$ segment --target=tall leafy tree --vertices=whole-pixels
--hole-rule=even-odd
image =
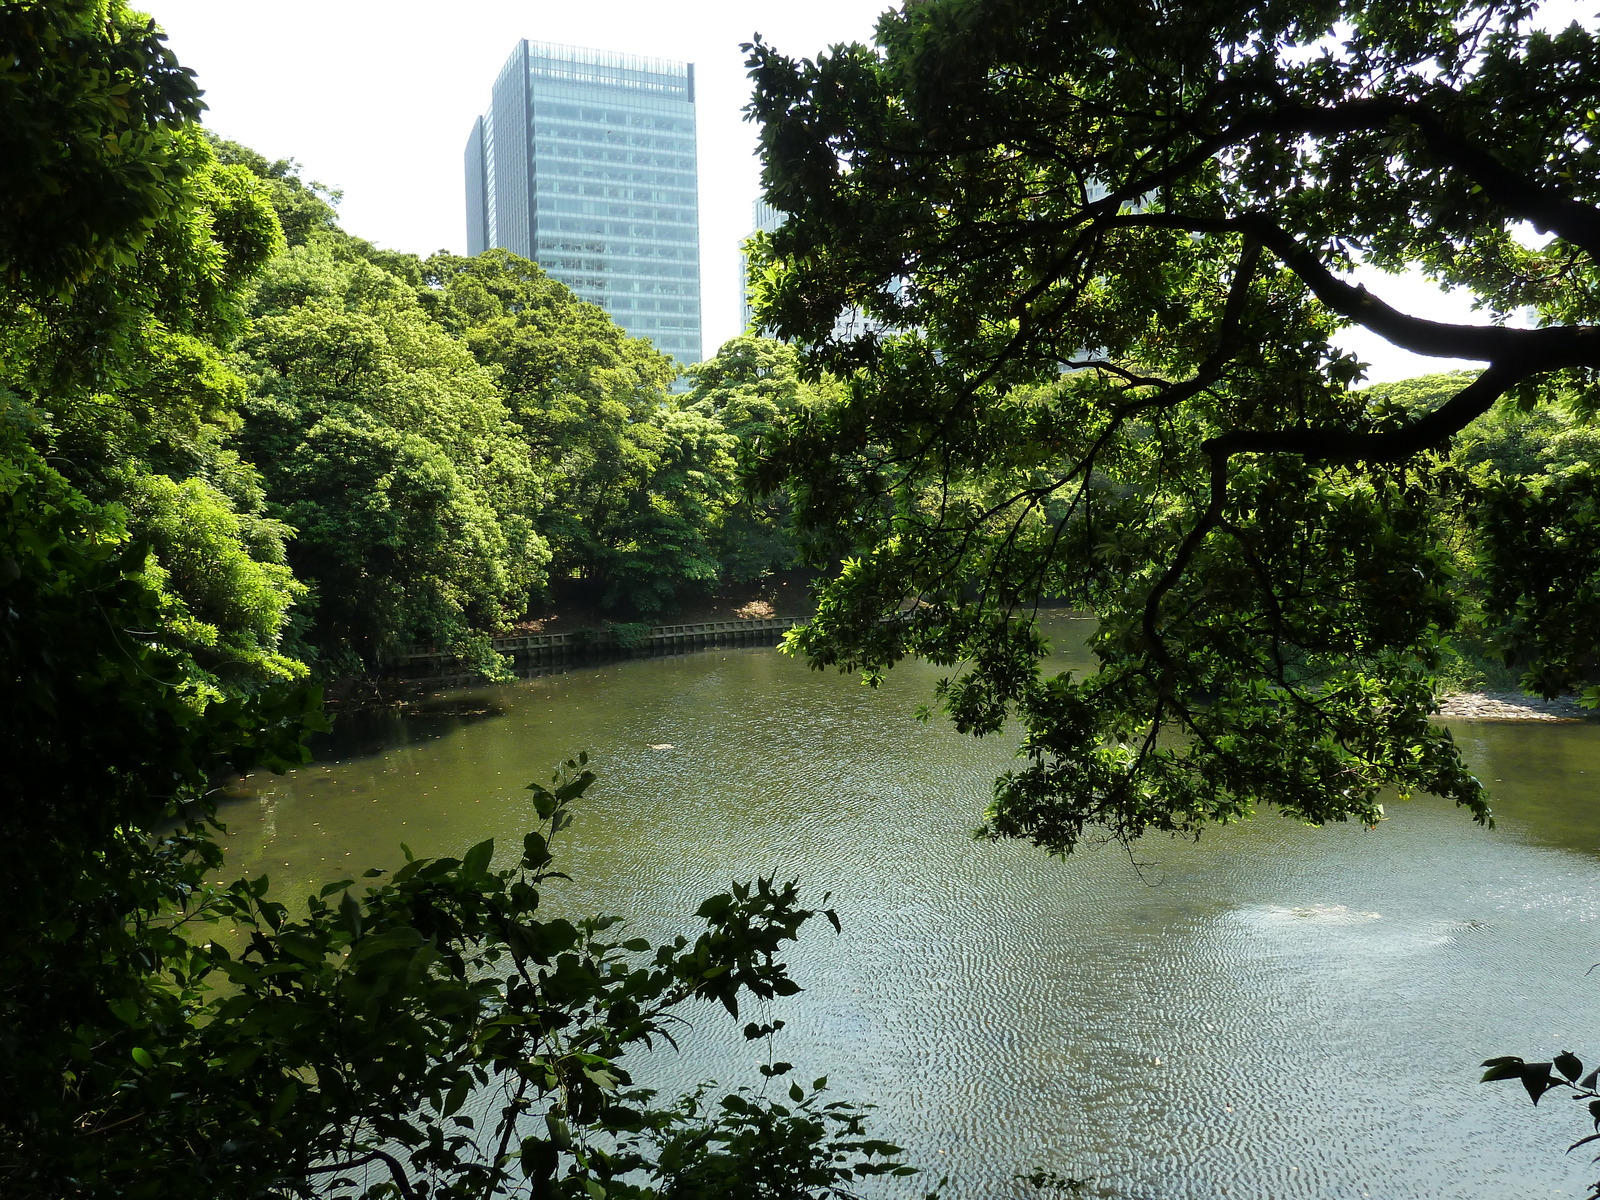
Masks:
[[[338,224],[337,205],[342,197],[341,192],[319,183],[302,179],[297,162],[291,159],[270,160],[247,147],[209,133],[207,137],[220,163],[240,166],[265,183],[287,245],[293,247],[304,245],[316,233],[332,234],[343,233]]]
[[[298,673],[275,649],[294,585],[275,558],[279,532],[241,513],[224,490],[248,492],[249,473],[219,457],[215,484],[195,476],[179,481],[150,467],[197,447],[238,387],[220,366],[221,343],[239,315],[237,288],[278,246],[276,222],[246,176],[219,169],[188,124],[200,108],[191,75],[176,65],[150,21],[113,3],[9,4],[0,9],[0,51],[12,65],[0,82],[0,135],[7,183],[0,223],[0,543],[0,823],[14,861],[0,884],[0,1028],[0,1180],[21,1196],[80,1192],[71,1147],[89,1144],[97,1128],[83,1119],[118,1091],[118,1008],[148,995],[153,946],[147,920],[190,894],[217,857],[185,816],[219,771],[299,758],[299,740],[316,707],[309,692],[261,687]]]
[[[281,648],[290,608],[303,592],[284,565],[284,529],[264,514],[254,473],[221,446],[243,386],[225,362],[225,346],[243,325],[242,286],[283,243],[265,192],[247,170],[220,164],[191,122],[202,107],[191,74],[176,64],[150,21],[117,3],[17,4],[0,9],[0,39],[14,66],[0,86],[7,202],[0,224],[0,416],[14,454],[25,444],[46,453],[86,503],[117,506],[103,518],[133,535],[129,547],[163,597],[165,631],[217,695],[297,678],[304,669]]]
[[[583,441],[587,424],[610,431],[653,413],[676,372],[671,360],[643,339],[631,338],[597,306],[582,301],[533,262],[497,248],[471,259],[440,253],[424,263],[429,311],[442,326],[462,339],[482,363],[498,369],[506,401],[537,447],[554,456]]]
[[[694,383],[682,403],[713,415],[736,441],[733,451],[746,474],[786,421],[798,419],[805,410],[825,401],[833,389],[832,381],[817,383],[805,379],[798,348],[780,341],[747,335],[726,342],[714,357],[687,369]],[[717,537],[722,579],[742,582],[797,565],[798,555],[787,496],[777,492],[757,499],[742,487],[730,489],[729,504]]]
[[[443,327],[461,338],[479,362],[496,373],[502,394],[538,467],[545,504],[539,525],[553,548],[552,574],[560,577],[583,576],[606,591],[614,582],[607,567],[620,545],[614,526],[641,497],[660,462],[660,418],[676,366],[644,340],[629,337],[595,305],[585,303],[533,263],[500,249],[469,259],[437,254],[426,263],[429,310]]]
[[[588,546],[588,563],[603,586],[602,601],[609,606],[623,606],[644,617],[661,613],[688,594],[708,592],[723,576],[718,544],[734,489],[734,438],[712,414],[697,406],[683,406],[674,399],[666,404],[635,432],[638,473],[600,522],[596,522]]]
[[[483,669],[495,669],[484,638],[521,616],[550,556],[534,525],[542,504],[530,454],[488,370],[424,312],[412,283],[374,263],[339,233],[318,233],[273,261],[253,293],[253,322],[237,348],[237,360],[250,384],[236,446],[264,472],[272,513],[297,530],[288,560],[313,592],[313,640],[328,669],[349,673],[389,662],[401,645],[420,642],[449,645],[472,654]]]
[[[758,41],[749,49],[768,198],[787,219],[758,243],[757,320],[848,381],[844,397],[787,425],[763,471],[767,487],[789,486],[813,542],[847,558],[797,647],[817,662],[878,673],[910,653],[953,667],[939,697],[960,728],[983,734],[1020,726],[1023,764],[997,782],[985,828],[1067,853],[1094,827],[1128,839],[1152,830],[1190,834],[1267,806],[1309,822],[1381,819],[1384,791],[1438,793],[1488,821],[1488,798],[1433,713],[1441,658],[1466,615],[1449,533],[1474,529],[1482,614],[1533,689],[1549,695],[1590,678],[1600,637],[1600,470],[1580,453],[1555,472],[1480,474],[1449,451],[1494,409],[1560,410],[1574,443],[1589,439],[1600,372],[1600,193],[1593,114],[1600,109],[1600,37],[1579,26],[1539,33],[1523,0],[1374,3],[1208,0],[1172,5],[1102,0],[926,0],[882,17],[875,47],[848,46],[799,62]],[[1427,397],[1357,390],[1363,367],[1331,338],[1352,325],[1409,351],[1482,363]],[[1363,262],[1469,290],[1480,313],[1464,324],[1401,308],[1349,276]],[[1034,606],[1055,597],[1095,610],[1097,669],[1081,675],[1048,668]],[[1543,1063],[1494,1060],[1489,1078],[1520,1078],[1534,1098],[1555,1086],[1593,1103],[1595,1077],[1571,1054]],[[837,334],[835,319],[852,308],[874,319],[857,337]]]
[[[732,482],[732,439],[712,412],[680,405],[666,390],[677,374],[673,362],[642,339],[630,338],[596,306],[582,302],[535,264],[499,249],[470,259],[438,254],[425,265],[434,293],[424,296],[440,325],[461,337],[480,363],[493,370],[537,466],[547,503],[539,523],[553,550],[552,575],[587,579],[601,604],[643,616],[661,612],[684,592],[711,586],[721,575],[714,539]]]
[[[913,652],[960,668],[941,693],[960,727],[983,733],[1020,719],[1027,761],[998,784],[987,828],[1069,851],[1092,824],[1126,837],[1151,829],[1191,832],[1269,804],[1303,820],[1379,820],[1383,790],[1437,792],[1487,821],[1487,799],[1443,728],[1428,723],[1441,645],[1460,620],[1449,557],[1438,548],[1439,503],[1477,507],[1492,498],[1452,484],[1437,452],[1495,403],[1588,405],[1600,357],[1589,297],[1597,223],[1587,112],[1600,102],[1600,45],[1589,31],[1528,32],[1529,3],[1249,5],[1225,0],[1182,5],[934,0],[882,18],[877,47],[843,46],[813,62],[792,61],[759,42],[750,49],[769,198],[788,218],[762,242],[758,319],[850,380],[846,397],[791,424],[764,478],[793,484],[802,520],[852,556],[799,645],[817,661],[876,671]],[[1520,621],[1529,683],[1552,692],[1580,678],[1600,613],[1591,606],[1596,558],[1578,545],[1556,587],[1504,521],[1486,525],[1493,618]],[[1416,352],[1486,363],[1425,412],[1354,390],[1362,368],[1329,339],[1352,323]],[[1417,270],[1478,295],[1483,319],[1460,326],[1401,311],[1346,276],[1356,261]],[[1083,677],[1046,672],[1030,613],[1047,596],[1096,610],[1098,670]],[[1541,500],[1540,519],[1580,526],[1594,486],[1587,472]],[[834,318],[853,306],[876,320],[877,332],[836,337]],[[1534,498],[1507,491],[1494,501],[1533,514]],[[1537,327],[1513,328],[1503,318],[1527,307]]]

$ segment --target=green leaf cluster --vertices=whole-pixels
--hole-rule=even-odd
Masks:
[[[153,23],[118,0],[15,0],[0,11],[0,44],[6,48],[6,66],[0,73],[0,110],[7,115],[0,132],[0,162],[6,163],[6,197],[0,205],[0,271],[7,285],[40,299],[61,295],[94,272],[131,262],[144,239],[182,193],[189,167],[174,145],[175,132],[196,118],[203,108],[192,72],[178,65]]]
[[[181,917],[190,926],[228,924],[228,937],[179,939],[186,954],[166,961],[167,992],[115,1013],[125,1026],[107,1035],[129,1048],[118,1078],[116,1107],[90,1117],[108,1131],[94,1163],[120,1194],[381,1195],[389,1188],[437,1196],[538,1195],[637,1197],[710,1194],[705,1179],[779,1189],[755,1195],[832,1196],[834,1182],[903,1169],[894,1146],[864,1138],[859,1109],[800,1096],[795,1110],[743,1093],[724,1099],[721,1114],[701,1114],[698,1097],[664,1106],[632,1082],[622,1056],[671,1035],[674,1009],[712,998],[736,1013],[740,996],[766,998],[798,990],[773,956],[813,913],[798,906],[794,887],[761,880],[705,902],[706,932],[655,946],[626,934],[614,919],[544,917],[541,898],[556,880],[550,841],[570,823],[570,807],[594,781],[579,759],[549,786],[530,785],[542,827],[528,834],[516,866],[497,870],[493,842],[479,843],[459,859],[413,859],[391,876],[329,882],[297,918],[268,894],[266,879],[245,880],[198,895]],[[154,1143],[144,1121],[115,1134],[125,1113],[161,1111],[165,1125]],[[770,1164],[792,1173],[782,1186],[760,1173]],[[181,1038],[158,1032],[181,1011]],[[359,1168],[376,1165],[378,1181],[362,1183]],[[100,1048],[97,1066],[116,1063]]]
[[[363,257],[340,233],[319,233],[271,261],[252,294],[252,322],[234,352],[249,389],[233,445],[245,459],[259,464],[273,515],[296,531],[287,560],[312,593],[312,642],[327,671],[354,674],[392,659],[400,647],[421,642],[460,647],[477,634],[500,632],[526,611],[529,594],[542,583],[549,554],[535,524],[543,502],[530,455],[489,371],[427,314],[412,283]]]
[[[751,1091],[663,1104],[632,1082],[622,1056],[670,1037],[679,1010],[709,999],[728,1010],[798,990],[777,956],[810,917],[793,885],[757,879],[701,905],[702,931],[653,946],[606,918],[549,917],[542,906],[556,873],[549,845],[594,779],[581,758],[531,796],[540,819],[513,866],[497,866],[494,844],[328,884],[293,913],[262,877],[226,883],[215,786],[231,773],[305,762],[305,734],[326,727],[318,692],[283,647],[295,609],[315,596],[321,629],[302,642],[352,659],[416,631],[444,638],[494,628],[518,612],[543,563],[537,461],[501,396],[498,376],[427,312],[420,265],[339,234],[322,191],[299,185],[291,169],[203,139],[191,125],[198,94],[153,27],[115,1],[0,6],[0,147],[20,183],[0,203],[0,838],[9,853],[0,899],[0,1187],[8,1197],[565,1196],[848,1196],[855,1181],[905,1171],[893,1146],[865,1135],[862,1109],[794,1086],[785,1102]],[[694,428],[679,439],[699,455],[713,434]],[[294,218],[285,252],[277,210]]]
[[[14,860],[0,881],[0,905],[8,916],[0,940],[0,1170],[14,1195],[60,1195],[80,1149],[94,1144],[81,1124],[86,1112],[115,1101],[124,1067],[104,1040],[122,1006],[142,1003],[165,956],[178,952],[158,915],[189,903],[221,855],[194,819],[208,811],[207,792],[219,772],[300,762],[304,730],[318,725],[319,696],[303,689],[222,690],[197,659],[191,630],[172,618],[173,595],[154,578],[149,548],[129,536],[124,509],[89,501],[9,429],[0,424],[0,619],[0,788],[5,842]],[[170,1021],[149,1036],[158,1039],[176,1028]]]
[[[0,453],[13,477],[33,479],[49,459],[53,484],[141,546],[144,576],[160,598],[161,635],[181,645],[190,668],[219,698],[304,676],[304,667],[283,651],[290,610],[305,592],[285,565],[285,528],[267,516],[256,473],[224,445],[243,386],[225,354],[245,322],[243,288],[283,244],[268,198],[248,170],[219,163],[191,121],[200,108],[191,75],[173,61],[155,27],[120,4],[9,5],[0,20],[10,70],[0,88],[11,208],[0,222]]]
[[[1024,764],[998,782],[985,829],[1067,852],[1091,829],[1130,839],[1150,830],[1190,834],[1270,805],[1302,821],[1379,820],[1385,793],[1436,792],[1488,821],[1487,797],[1431,714],[1459,638],[1508,652],[1546,694],[1586,678],[1596,631],[1587,463],[1597,351],[1590,322],[1600,228],[1588,163],[1600,43],[1590,31],[1529,32],[1523,3],[1248,5],[1229,0],[1148,9],[1103,2],[936,0],[884,14],[873,46],[838,46],[813,61],[790,59],[759,40],[748,47],[767,198],[786,218],[753,246],[757,324],[807,348],[808,369],[840,378],[842,389],[769,440],[756,486],[789,494],[808,555],[842,563],[813,623],[790,643],[814,663],[877,675],[908,654],[950,667],[939,697],[960,727],[982,735],[1015,723]],[[1353,324],[1417,353],[1483,360],[1486,368],[1412,390],[1358,389],[1363,366],[1332,341]],[[1456,326],[1395,308],[1347,277],[1357,263],[1412,270],[1473,292],[1483,319]],[[1050,673],[1033,617],[1052,602],[1095,612],[1098,669],[1081,678]],[[1505,323],[1528,308],[1535,328]]]
[[[1565,1051],[1549,1061],[1528,1062],[1517,1056],[1501,1056],[1485,1060],[1482,1082],[1494,1082],[1515,1079],[1521,1083],[1535,1106],[1547,1094],[1553,1091],[1565,1092],[1569,1098],[1585,1104],[1588,1116],[1596,1132],[1578,1139],[1569,1147],[1569,1151],[1600,1141],[1600,1070],[1585,1071],[1585,1063],[1572,1051]],[[1596,1183],[1587,1191],[1590,1200],[1600,1195],[1600,1183]]]

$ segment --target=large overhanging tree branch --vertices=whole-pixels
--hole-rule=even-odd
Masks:
[[[1433,791],[1488,819],[1487,799],[1433,713],[1438,668],[1476,593],[1490,595],[1484,620],[1515,626],[1529,680],[1548,693],[1582,681],[1589,665],[1572,627],[1600,632],[1595,564],[1579,564],[1554,585],[1501,530],[1511,484],[1497,485],[1495,522],[1449,456],[1459,434],[1496,404],[1585,403],[1600,376],[1600,211],[1590,113],[1600,108],[1600,47],[1588,32],[1530,33],[1530,3],[1398,4],[932,0],[883,17],[876,48],[842,47],[812,63],[750,47],[769,199],[788,216],[757,256],[758,320],[849,381],[846,399],[797,420],[758,472],[760,485],[790,488],[819,560],[844,562],[798,646],[818,664],[876,673],[912,653],[952,667],[940,699],[961,728],[987,734],[1014,719],[1024,732],[1023,764],[998,783],[986,828],[1067,852],[1092,828],[1129,838],[1152,829],[1190,833],[1269,803],[1302,820],[1379,820],[1384,792]],[[1419,354],[1480,361],[1484,367],[1436,406],[1402,411],[1360,391],[1361,366],[1331,339],[1352,324]],[[1420,271],[1475,293],[1483,318],[1463,324],[1397,308],[1349,278],[1359,262]],[[1094,610],[1096,672],[1053,674],[1032,618],[1048,600]],[[1446,546],[1482,527],[1477,558],[1490,584],[1464,578]],[[872,318],[864,334],[839,338],[834,320],[851,306]]]
[[[841,47],[814,62],[793,62],[759,42],[749,49],[769,199],[788,219],[760,245],[755,274],[758,320],[848,382],[842,401],[804,413],[770,449],[756,483],[788,489],[819,564],[842,563],[796,646],[815,664],[876,674],[911,654],[951,667],[939,699],[962,730],[1022,730],[1021,765],[997,782],[985,829],[1067,853],[1086,836],[1198,831],[1269,805],[1306,821],[1380,820],[1385,793],[1434,792],[1489,820],[1488,798],[1432,715],[1453,637],[1500,646],[1544,695],[1595,681],[1600,612],[1600,470],[1586,462],[1532,479],[1466,471],[1462,441],[1495,405],[1561,405],[1579,423],[1600,409],[1600,40],[1584,29],[1533,33],[1534,2],[1248,3],[1243,0],[912,0],[880,22],[877,48]],[[1405,407],[1360,390],[1361,366],[1331,340],[1350,325],[1418,354],[1483,364],[1432,404]],[[1396,306],[1351,279],[1362,262],[1469,290],[1480,316],[1464,323]],[[1093,610],[1097,669],[1080,677],[1051,665],[1034,617],[1048,600]],[[1594,1100],[1594,1077],[1569,1053],[1549,1062],[1491,1059],[1489,1075]],[[834,321],[847,308],[871,318],[857,337],[839,338]]]

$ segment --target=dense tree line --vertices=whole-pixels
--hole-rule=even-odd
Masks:
[[[765,427],[746,413],[750,391],[791,412],[809,401],[791,349],[739,339],[712,363],[691,369],[693,387],[674,393],[675,364],[525,260],[499,250],[469,260],[442,253],[425,260],[378,249],[341,231],[327,192],[240,146],[217,144],[219,160],[251,171],[274,207],[288,243],[247,291],[246,322],[228,357],[243,386],[236,427],[221,441],[227,452],[257,467],[265,512],[287,530],[286,560],[303,587],[296,645],[325,672],[350,673],[382,667],[404,643],[432,643],[454,647],[491,674],[498,667],[486,643],[546,597],[552,580],[584,580],[589,597],[624,619],[647,618],[727,581],[744,582],[791,564],[794,552],[775,511],[742,499],[737,464]]]
[[[624,1055],[657,1042],[683,1006],[709,999],[737,1018],[742,1000],[796,991],[777,955],[811,916],[791,886],[758,879],[707,899],[679,937],[652,946],[605,918],[550,918],[540,899],[556,875],[551,846],[593,778],[580,758],[531,796],[541,821],[511,856],[484,842],[461,855],[335,881],[291,910],[262,877],[229,882],[214,822],[214,785],[229,772],[303,762],[305,733],[324,725],[311,673],[372,668],[403,640],[433,638],[465,648],[521,614],[553,569],[594,572],[639,612],[726,570],[762,570],[784,554],[731,490],[740,432],[805,399],[786,351],[745,345],[689,394],[667,395],[668,364],[528,265],[503,255],[475,261],[391,255],[339,232],[327,195],[286,168],[201,135],[199,91],[151,23],[116,0],[5,0],[0,7],[0,415],[0,914],[0,1191],[9,1197],[575,1196],[842,1196],[858,1179],[908,1169],[864,1130],[862,1110],[796,1083],[665,1100],[632,1085]],[[677,539],[641,568],[628,549],[658,534]]]
[[[248,150],[188,130],[176,136],[190,167],[183,209],[164,213],[141,257],[95,275],[67,296],[13,308],[0,319],[5,385],[15,399],[7,434],[45,454],[89,501],[116,505],[131,534],[150,546],[149,570],[178,609],[198,660],[221,683],[253,686],[314,671],[323,677],[381,670],[408,643],[450,646],[490,675],[501,669],[487,641],[545,602],[553,580],[585,580],[587,596],[621,619],[649,618],[722,583],[751,581],[794,561],[779,511],[742,498],[737,465],[777,412],[799,409],[812,397],[789,347],[738,339],[675,393],[676,365],[526,261],[500,250],[469,260],[442,253],[425,260],[379,249],[339,229],[331,193]]]
[[[1467,424],[1441,466],[1452,488],[1470,501],[1469,507],[1440,503],[1440,543],[1455,574],[1455,592],[1461,607],[1460,625],[1446,652],[1448,681],[1461,687],[1483,683],[1552,694],[1576,689],[1590,706],[1600,699],[1600,628],[1586,612],[1590,553],[1597,548],[1586,531],[1596,518],[1589,480],[1600,461],[1600,433],[1588,417],[1583,397],[1568,393],[1555,404],[1534,406],[1500,405]],[[1472,380],[1468,372],[1423,377],[1367,389],[1374,403],[1417,416],[1433,411]],[[1531,573],[1546,582],[1554,602],[1546,613],[1518,601]],[[1560,646],[1560,661],[1553,665],[1540,650]]]

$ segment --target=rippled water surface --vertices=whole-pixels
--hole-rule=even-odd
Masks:
[[[877,692],[759,648],[633,661],[435,698],[429,710],[347,729],[327,761],[282,779],[255,779],[259,794],[226,809],[233,869],[268,872],[283,897],[366,865],[393,865],[402,840],[420,854],[455,853],[491,835],[510,851],[535,819],[522,784],[586,747],[602,779],[565,846],[565,905],[623,913],[653,934],[679,929],[703,896],[756,873],[799,876],[814,897],[831,891],[845,930],[811,929],[790,959],[806,991],[769,1010],[788,1021],[777,1050],[808,1078],[827,1073],[834,1091],[877,1103],[876,1131],[900,1141],[960,1198],[1016,1195],[1012,1174],[1039,1167],[1094,1181],[1089,1194],[1141,1200],[1293,1197],[1479,1200],[1580,1195],[1599,1169],[1564,1148],[1584,1132],[1579,1106],[1553,1098],[1534,1111],[1516,1085],[1478,1086],[1478,1061],[1491,1054],[1599,1050],[1596,916],[1600,911],[1600,820],[1591,783],[1600,773],[1600,726],[1456,724],[1471,763],[1492,785],[1501,824],[1491,832],[1431,799],[1394,806],[1382,827],[1308,829],[1272,816],[1189,843],[1150,839],[1131,856],[1114,846],[1087,850],[1062,863],[1024,845],[978,843],[968,837],[1011,744],[973,741],[911,716],[937,674],[917,664],[897,669]],[[729,1022],[706,1010],[687,1033],[682,1054],[641,1071],[668,1087],[753,1078],[756,1056]]]

